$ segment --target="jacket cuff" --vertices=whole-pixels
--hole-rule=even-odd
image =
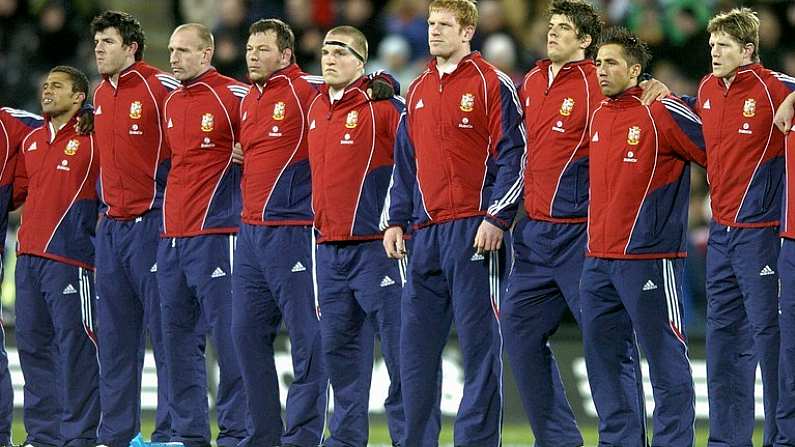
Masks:
[[[504,231],[507,231],[510,227],[510,222],[508,222],[495,216],[488,214],[484,217],[485,220],[494,225],[498,227]]]

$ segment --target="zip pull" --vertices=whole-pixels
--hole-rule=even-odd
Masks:
[[[171,242],[171,246],[173,249],[176,245],[176,238],[172,238]]]

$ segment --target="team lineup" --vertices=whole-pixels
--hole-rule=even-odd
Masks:
[[[358,28],[339,25],[324,34],[320,76],[307,75],[295,62],[295,38],[288,23],[271,17],[251,24],[245,51],[249,84],[225,76],[213,68],[214,38],[205,24],[178,25],[169,38],[170,74],[144,62],[145,37],[139,21],[123,11],[106,11],[91,21],[96,67],[102,79],[92,94],[86,74],[70,65],[52,67],[41,88],[41,115],[10,108],[0,109],[0,149],[6,148],[0,175],[0,234],[5,234],[9,212],[22,206],[16,269],[16,340],[24,380],[24,447],[292,446],[361,447],[368,445],[368,407],[376,340],[391,379],[384,408],[393,446],[428,447],[440,445],[442,353],[454,324],[460,346],[465,386],[453,427],[455,446],[500,447],[503,405],[504,349],[537,447],[584,446],[549,340],[570,311],[581,329],[588,380],[597,414],[600,447],[694,446],[695,396],[682,307],[691,162],[707,169],[712,211],[707,254],[707,373],[710,447],[752,446],[756,369],[761,367],[765,446],[795,446],[795,205],[789,202],[795,145],[795,78],[763,67],[758,56],[760,20],[748,7],[716,14],[707,26],[712,71],[702,78],[696,96],[680,96],[645,73],[652,56],[643,41],[622,27],[605,27],[593,6],[582,0],[550,0],[546,54],[518,85],[469,47],[479,20],[473,0],[432,0],[427,11],[429,66],[404,90],[389,73],[365,74],[369,42]],[[141,377],[147,340],[154,350],[158,388],[154,432],[141,434]],[[13,393],[4,344],[0,338],[0,446],[11,446]],[[285,402],[281,402],[273,345],[283,323],[289,336],[294,377]],[[208,339],[218,351],[217,438],[211,439],[205,350]],[[655,407],[647,428],[640,357],[647,360]]]

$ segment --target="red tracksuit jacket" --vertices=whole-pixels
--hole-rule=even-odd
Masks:
[[[589,130],[590,146],[590,202],[588,218],[588,256],[621,259],[649,259],[686,257],[686,236],[690,186],[689,160],[705,165],[706,157],[700,119],[681,101],[671,96],[649,106],[643,106],[640,101],[642,90],[635,86],[616,97],[605,100],[593,113]]]
[[[171,166],[163,201],[163,237],[185,237],[203,234],[225,234],[237,232],[240,218],[240,167],[232,162],[232,149],[236,142],[240,127],[240,100],[248,93],[248,87],[228,77],[221,75],[212,68],[196,78],[187,82],[168,96],[163,105],[163,124],[171,151]]]
[[[707,146],[708,171],[713,218],[718,223],[733,227],[763,227],[778,226],[780,217],[784,164],[783,157],[784,135],[773,127],[773,114],[782,101],[795,87],[795,80],[788,76],[768,70],[758,64],[752,64],[739,69],[728,90],[722,80],[708,74],[700,83],[696,103],[692,105],[704,123],[704,135]]]
[[[405,116],[400,122],[395,150],[395,167],[386,207],[382,216],[381,227],[413,224],[418,227],[474,216],[485,216],[491,222],[506,230],[511,225],[522,192],[526,149],[526,135],[518,95],[510,78],[485,61],[478,52],[473,52],[460,62],[454,72],[439,77],[435,61],[409,86]]]
[[[57,131],[53,140],[51,124],[47,119],[43,126],[32,131],[23,139],[22,148],[24,171],[20,171],[19,177],[27,180],[25,205],[22,212],[17,249],[18,254],[27,254],[42,257],[88,269],[94,269],[94,247],[93,242],[98,214],[98,204],[96,186],[99,169],[99,152],[93,137],[78,135],[73,128],[77,118],[73,118],[64,127]],[[25,185],[24,181],[17,184]]]
[[[101,199],[107,207],[106,214],[111,218],[127,220],[137,217],[151,210],[160,208],[168,169],[170,150],[165,141],[162,117],[162,104],[169,92],[179,86],[179,82],[174,78],[143,62],[137,62],[119,74],[118,86],[114,86],[106,76],[94,92],[95,122],[95,138],[101,155],[100,176]]]
[[[319,233],[318,242],[381,239],[382,235],[379,226],[379,217],[383,208],[393,166],[393,153],[397,123],[405,107],[399,99],[370,102],[365,92],[366,79],[363,77],[346,88],[341,99],[331,104],[327,85],[321,86],[321,92],[310,105],[307,118],[309,122],[308,136],[313,195],[312,200],[315,217],[314,224]]]
[[[257,225],[311,225],[313,221],[311,202],[311,182],[308,155],[307,133],[310,127],[306,117],[308,106],[319,93],[318,87],[323,83],[322,78],[306,75],[297,65],[293,64],[272,74],[262,89],[254,85],[242,102],[241,111],[240,140],[244,153],[243,176],[241,185],[243,204],[242,219],[245,223]]]
[[[528,144],[527,166],[525,172],[525,189],[524,206],[528,216],[533,219],[559,223],[585,223],[587,216],[589,183],[588,178],[588,154],[589,150],[588,121],[592,113],[604,98],[599,88],[595,66],[591,59],[570,63],[563,66],[550,85],[549,79],[550,61],[546,59],[541,61],[525,77],[519,93],[523,105]]]
[[[40,127],[43,122],[43,117],[24,111],[5,107],[0,109],[0,157],[2,157],[2,164],[0,164],[0,234],[5,234],[7,230],[8,218],[8,213],[17,207],[24,198],[25,190],[27,186],[24,174],[24,162],[19,156],[23,139],[34,129]],[[4,252],[4,244],[0,244],[0,253]]]

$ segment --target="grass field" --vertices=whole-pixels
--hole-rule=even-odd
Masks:
[[[506,425],[503,430],[503,447],[533,447],[533,439],[528,426],[518,425]],[[382,424],[371,424],[370,446],[391,446],[386,426]],[[24,428],[21,422],[21,414],[17,414],[13,430],[13,439],[16,444],[23,442],[25,438]],[[597,446],[597,436],[596,427],[582,427],[586,446]],[[440,445],[451,446],[453,441],[451,424],[447,423],[443,427],[440,441]],[[706,447],[707,434],[706,427],[699,424],[697,427],[695,447]],[[143,432],[147,438],[152,429],[152,420],[144,420]],[[756,430],[754,438],[754,446],[761,446],[761,430]],[[217,429],[213,427],[214,434]]]

